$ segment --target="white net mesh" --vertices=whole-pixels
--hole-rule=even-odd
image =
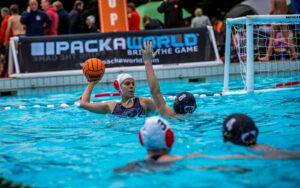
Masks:
[[[263,77],[264,84],[254,84],[254,89],[264,89],[274,87],[279,83],[283,83],[295,81],[300,81],[300,30],[298,30],[295,23],[282,23],[262,24],[253,25],[253,49],[248,49],[253,51],[255,66],[254,64],[255,72],[255,82]],[[247,58],[247,37],[246,24],[232,24],[231,48],[230,61],[232,63],[240,63],[241,80],[243,81],[244,89],[246,88],[246,74],[247,70],[246,66]]]

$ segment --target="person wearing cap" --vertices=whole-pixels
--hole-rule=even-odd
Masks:
[[[135,97],[135,93],[136,85],[134,78],[129,74],[124,73],[118,75],[117,79],[114,81],[114,85],[115,89],[119,91],[122,98],[120,102],[113,101],[107,102],[95,103],[91,103],[90,100],[91,93],[94,87],[98,81],[94,82],[88,82],[88,86],[84,92],[80,105],[80,107],[95,113],[106,114],[110,114],[124,116],[133,117],[138,116],[147,115],[156,110],[154,102],[150,98],[142,97]]]
[[[224,142],[232,142],[233,144],[250,147],[254,153],[258,154],[267,159],[287,159],[300,158],[300,151],[281,150],[265,144],[257,144],[257,137],[259,132],[257,127],[255,125],[254,121],[248,116],[244,114],[235,113],[227,117],[223,123],[222,134],[223,132],[223,138]]]
[[[204,155],[200,153],[192,153],[186,156],[174,155],[169,155],[175,140],[175,135],[170,125],[166,120],[161,117],[157,116],[153,116],[146,119],[145,123],[138,133],[139,140],[141,145],[147,150],[147,154],[146,158],[142,161],[133,161],[125,166],[113,170],[117,173],[122,172],[144,172],[145,168],[153,172],[155,167],[160,167],[171,168],[170,163],[176,161],[185,159],[198,158],[203,158],[220,160],[227,159],[252,159],[256,157],[245,155],[234,155],[214,156]],[[221,170],[224,167],[219,166]]]
[[[145,66],[147,79],[148,84],[153,98],[157,109],[158,113],[163,116],[172,116],[183,115],[187,113],[192,113],[196,110],[197,106],[196,101],[192,93],[187,92],[183,92],[177,95],[175,99],[174,104],[173,106],[174,110],[167,105],[161,93],[159,83],[155,74],[152,64],[152,58],[156,57],[157,51],[153,53],[152,46],[152,42],[148,41],[146,42],[148,43],[144,44],[144,49],[142,46],[141,49],[143,54],[143,58]]]

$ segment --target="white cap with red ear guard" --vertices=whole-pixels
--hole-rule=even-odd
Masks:
[[[123,73],[118,75],[116,80],[115,80],[113,84],[115,89],[121,92],[119,93],[122,93],[122,90],[120,86],[125,79],[130,78],[134,79],[131,75],[126,73]]]
[[[140,129],[139,134],[139,139],[142,145],[143,146],[147,148],[145,149],[152,151],[156,150],[165,149],[170,150],[174,142],[175,138],[174,134],[168,122],[162,118],[157,116],[155,116],[146,119],[144,126]]]

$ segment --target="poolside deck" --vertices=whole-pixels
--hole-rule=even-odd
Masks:
[[[83,90],[86,86],[87,82],[80,69],[75,71],[70,71],[58,72],[57,76],[51,76],[46,73],[42,76],[37,77],[33,74],[29,74],[21,77],[15,75],[11,78],[4,78],[0,79],[0,96],[15,95],[25,95],[38,94],[62,92],[78,91]],[[172,65],[153,65],[158,79],[162,82],[210,82],[223,81],[224,68],[224,64],[207,62],[208,63],[203,62],[199,63],[189,63]],[[96,88],[112,88],[112,84],[118,74],[125,72],[130,73],[136,80],[138,84],[146,84],[146,76],[144,66],[137,66],[135,67],[127,67],[107,68],[104,76],[99,84],[97,84]],[[255,73],[261,72],[260,73],[281,72],[300,69],[300,61],[279,61],[275,62],[255,62]],[[232,63],[230,66],[230,80],[240,79],[240,73],[241,67],[239,63]]]

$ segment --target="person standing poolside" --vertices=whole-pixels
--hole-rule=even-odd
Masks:
[[[291,50],[291,58],[289,59],[293,60],[297,59],[297,55],[293,39],[289,37],[289,34],[288,25],[272,25],[271,27],[271,31],[266,55],[263,57],[261,57],[257,58],[261,61],[268,61],[270,60],[270,56],[274,47],[274,40],[277,32],[278,32],[281,30],[284,37],[285,41],[289,43],[289,46]],[[270,0],[271,7],[270,14],[273,15],[277,15],[288,14],[288,9],[287,5],[286,0]]]
[[[51,24],[52,26],[52,21],[46,13],[38,9],[38,4],[37,0],[29,0],[29,5],[27,8],[27,10],[22,13],[20,21],[21,21],[22,25],[23,23],[26,27],[26,36],[37,36],[44,35],[44,30],[50,28]]]
[[[183,92],[177,95],[174,102],[174,110],[167,105],[162,95],[160,90],[160,86],[154,71],[152,64],[152,58],[155,57],[155,56],[157,52],[153,53],[152,46],[152,42],[148,41],[147,40],[147,44],[144,44],[144,50],[141,46],[141,49],[143,54],[143,58],[145,66],[147,79],[148,84],[153,98],[157,109],[159,114],[163,116],[171,116],[182,115],[188,113],[192,113],[196,110],[197,106],[196,101],[192,93],[187,92]]]
[[[130,32],[131,31],[138,31],[142,30],[140,28],[140,16],[136,10],[135,4],[131,2],[129,4],[128,2],[127,11],[129,15],[130,13],[130,16],[128,20],[128,24]]]
[[[19,14],[19,8],[17,4],[12,4],[10,7],[11,16],[9,17],[8,22],[8,23],[5,35],[5,44],[8,44],[9,42],[10,33],[12,30],[13,36],[24,36],[25,34],[25,25],[21,24],[20,19],[21,16]]]
[[[155,106],[154,102],[150,99],[145,97],[135,97],[135,92],[136,86],[134,78],[131,75],[123,73],[118,76],[114,83],[114,87],[120,92],[122,98],[120,103],[115,101],[109,102],[95,103],[91,103],[90,100],[91,93],[93,89],[97,82],[88,82],[88,86],[84,92],[80,105],[80,107],[95,113],[106,114],[110,114],[124,116],[132,117],[146,115],[150,114],[151,112],[155,112]]]
[[[83,33],[84,28],[84,24],[82,23],[80,18],[82,14],[82,12],[84,8],[84,2],[80,0],[76,0],[74,4],[74,7],[69,14],[71,27],[71,33],[74,34],[79,33]]]
[[[57,31],[58,35],[63,34],[69,34],[70,32],[70,18],[68,13],[67,12],[64,8],[62,2],[58,1],[55,1],[52,5],[54,6],[58,14],[59,19]]]
[[[56,9],[52,6],[52,0],[41,0],[41,6],[42,8],[45,12],[50,18],[52,20],[52,24],[51,27],[45,30],[45,35],[57,35],[57,31],[58,27],[59,19]]]
[[[259,132],[257,127],[256,127],[254,122],[251,118],[244,114],[233,114],[228,116],[223,123],[222,134],[223,132],[223,138],[224,142],[232,142],[233,144],[245,146],[250,147],[254,153],[262,155],[263,158],[270,159],[291,159],[300,158],[300,151],[281,150],[265,144],[257,144],[257,137]]]
[[[164,24],[165,28],[175,28],[182,27],[183,25],[183,10],[182,12],[183,6],[182,7],[183,0],[163,0],[163,1],[159,7],[157,8],[158,12],[163,13],[164,13]]]
[[[197,8],[194,13],[195,17],[193,18],[191,23],[191,27],[194,28],[202,27],[211,26],[211,23],[209,19],[206,15],[203,15],[203,12],[201,8]]]

